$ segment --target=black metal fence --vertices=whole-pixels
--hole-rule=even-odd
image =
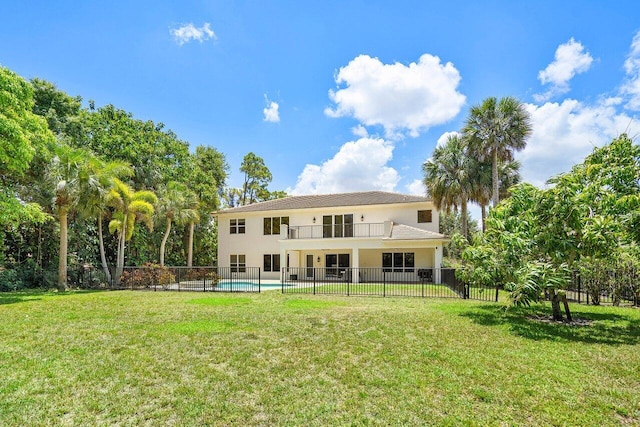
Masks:
[[[283,268],[281,273],[282,293],[298,293],[319,295],[326,294],[351,296],[351,295],[391,297],[454,298],[472,299],[486,301],[497,301],[498,291],[496,287],[475,287],[461,281],[456,277],[454,269],[400,269],[366,268]]]
[[[578,303],[598,305],[602,304],[619,305],[627,305],[640,306],[640,283],[637,272],[630,276],[620,277],[618,273],[612,271],[597,279],[592,278],[586,279],[582,278],[578,272],[573,272],[570,286],[566,290],[567,299]]]
[[[498,286],[492,287],[472,286],[456,278],[455,269],[409,269],[359,268],[282,268],[279,287],[283,293],[378,296],[458,298],[487,301],[498,301]],[[261,292],[265,284],[261,277],[261,269],[257,267],[236,268],[226,267],[160,267],[156,265],[125,267],[118,281],[114,267],[110,269],[110,279],[101,268],[89,266],[68,270],[67,280],[69,287],[83,289],[122,289],[219,292]],[[578,273],[574,273],[566,293],[568,300],[582,304],[640,305],[640,282],[612,273],[600,281],[582,279]],[[57,270],[39,270],[32,272],[19,288],[54,288],[57,284]],[[5,290],[15,290],[10,285]]]

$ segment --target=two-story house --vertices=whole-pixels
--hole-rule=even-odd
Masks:
[[[320,271],[328,277],[355,271],[361,272],[350,279],[355,282],[367,280],[363,272],[369,269],[377,269],[397,275],[399,280],[414,278],[422,271],[441,267],[443,246],[449,239],[438,232],[439,216],[432,201],[428,198],[380,191],[336,194],[293,196],[219,211],[214,214],[218,222],[218,266],[230,268],[232,272],[242,272],[248,267],[261,267],[261,277],[268,279],[282,279],[281,274],[292,274],[296,276],[309,276]],[[439,282],[437,275],[433,280]]]

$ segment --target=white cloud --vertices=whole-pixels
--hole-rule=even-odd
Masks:
[[[627,107],[632,110],[640,110],[640,30],[634,37],[631,46],[630,52],[624,64],[625,70],[627,74],[627,80],[621,90],[623,94],[629,96]]]
[[[572,166],[583,161],[585,156],[589,154],[595,146],[602,146],[620,134],[626,132],[633,136],[635,127],[631,117],[617,112],[616,105],[620,102],[615,98],[603,99],[592,105],[586,105],[572,99],[567,99],[560,103],[547,103],[540,105],[527,104],[527,109],[531,115],[533,132],[524,150],[516,154],[516,158],[522,162],[522,172],[523,180],[542,187],[548,179],[557,174],[569,171]]]
[[[443,124],[456,116],[465,102],[466,97],[457,91],[461,78],[459,73],[452,63],[441,64],[440,58],[424,53],[416,64],[411,62],[408,66],[400,63],[383,64],[379,59],[361,55],[350,61],[348,65],[341,67],[335,78],[336,84],[345,86],[329,92],[329,97],[336,104],[334,108],[325,108],[325,114],[330,117],[352,116],[366,126],[380,125],[384,127],[387,137],[400,137],[406,131],[413,137],[433,126]]]
[[[204,23],[203,27],[197,28],[191,23],[175,28],[170,29],[170,33],[174,39],[180,46],[193,40],[201,42],[211,39],[216,40],[217,37],[211,28],[209,23]]]
[[[438,138],[436,146],[439,147],[444,145],[447,141],[449,137],[457,136],[461,136],[460,132],[455,131],[451,131],[453,132],[446,132],[444,133]]]
[[[359,124],[358,125],[352,128],[351,130],[354,135],[359,137],[361,138],[365,138],[369,136],[369,134],[367,130],[363,125]]]
[[[307,194],[321,194],[345,192],[374,190],[393,191],[400,178],[397,171],[393,168],[386,166],[392,158],[394,147],[392,143],[380,138],[361,138],[357,140],[345,143],[334,157],[319,165],[307,164],[298,178],[295,188],[286,192],[294,195]]]
[[[418,179],[415,179],[415,180],[408,184],[406,187],[408,194],[419,196],[424,196],[427,194],[427,190],[425,186],[423,181]]]
[[[580,43],[571,38],[567,43],[559,45],[555,53],[555,60],[538,73],[538,78],[542,84],[550,84],[551,86],[547,92],[534,95],[534,99],[538,102],[543,102],[548,100],[557,95],[563,94],[569,92],[569,81],[576,75],[587,71],[591,66],[593,59],[589,53],[584,51],[584,46]]]
[[[263,110],[264,117],[264,121],[269,122],[276,123],[280,123],[279,108],[279,104],[273,101],[269,101],[265,94],[265,99],[267,106]]]

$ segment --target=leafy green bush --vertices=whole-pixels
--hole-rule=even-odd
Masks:
[[[17,271],[12,269],[9,270],[0,268],[0,291],[5,292],[10,291],[14,291],[18,289],[22,288],[22,283],[18,277]]]

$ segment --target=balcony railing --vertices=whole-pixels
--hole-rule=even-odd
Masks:
[[[384,223],[358,223],[354,224],[326,225],[296,226],[289,226],[288,239],[311,239],[334,238],[356,238],[383,237],[385,228]]]

